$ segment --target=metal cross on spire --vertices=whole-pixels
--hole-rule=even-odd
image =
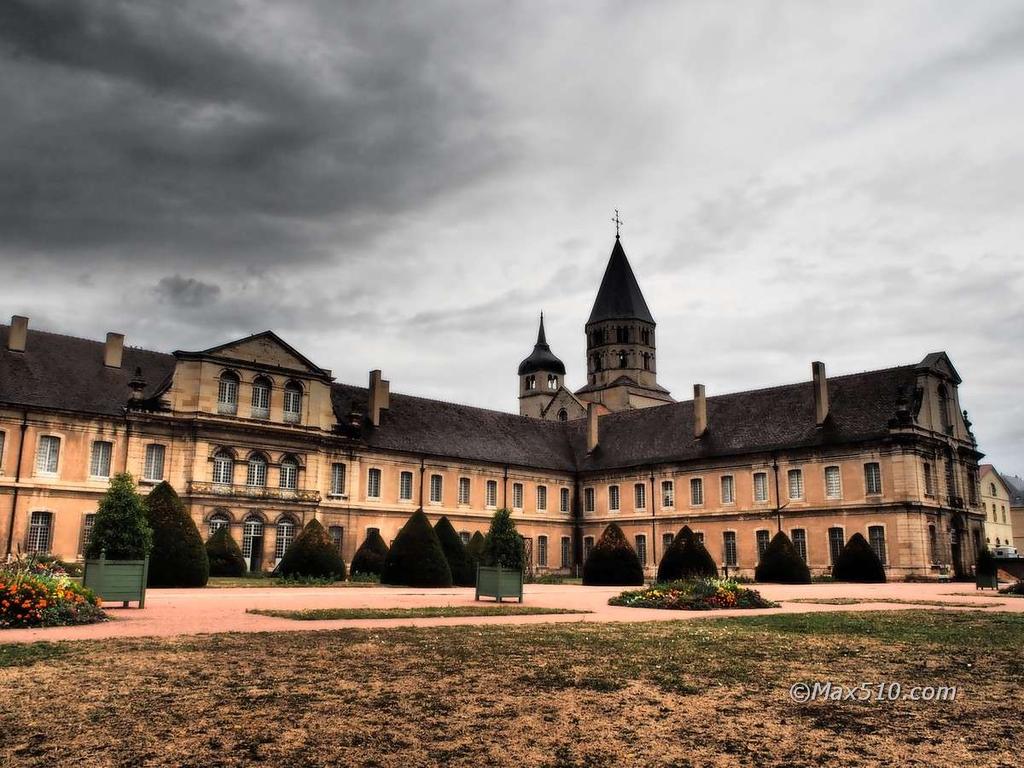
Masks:
[[[615,209],[615,215],[612,220],[616,227],[616,238],[619,239],[620,233],[620,227],[623,223],[619,216],[619,212],[618,209]]]

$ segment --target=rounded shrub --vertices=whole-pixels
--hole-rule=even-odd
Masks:
[[[366,538],[354,555],[350,568],[351,574],[372,574],[379,577],[383,571],[388,552],[388,548],[377,528],[369,528]]]
[[[975,566],[975,573],[980,576],[991,577],[996,575],[998,570],[998,565],[991,551],[986,547],[980,550],[978,554]]]
[[[620,586],[644,585],[643,569],[636,553],[617,524],[613,523],[608,525],[593,548],[583,567],[583,585]]]
[[[476,531],[472,536],[469,543],[466,548],[467,552],[467,556],[470,562],[471,570],[475,582],[476,572],[478,567],[483,564],[483,560],[486,540],[484,536],[480,531]]]
[[[492,518],[488,532],[485,538],[483,553],[482,565],[489,566],[495,566],[500,565],[507,568],[525,570],[525,549],[523,541],[515,526],[509,510],[504,508],[496,511]]]
[[[475,572],[471,565],[465,548],[460,537],[446,516],[442,516],[434,526],[434,531],[437,536],[451,572],[453,585],[458,586],[475,586]]]
[[[283,577],[332,578],[336,580],[345,580],[346,570],[344,562],[327,532],[318,520],[313,519],[308,522],[299,535],[287,549],[276,569],[276,573]]]
[[[108,489],[100,500],[89,542],[85,554],[86,559],[97,559],[103,552],[108,560],[143,560],[149,553],[152,546],[152,531],[146,517],[145,502],[137,492],[133,477],[128,473],[121,473],[111,479]]]
[[[423,511],[417,509],[398,533],[387,555],[381,578],[382,584],[422,587],[452,587],[452,574],[437,536]]]
[[[718,572],[717,567],[711,555],[689,527],[684,525],[664,553],[658,567],[657,582],[667,582],[681,580],[707,578],[717,578]]]
[[[205,546],[209,564],[209,572],[211,576],[241,577],[245,575],[247,567],[241,551],[237,543],[231,535],[229,527],[225,525],[217,529],[207,541]]]
[[[886,576],[884,567],[874,550],[860,533],[856,533],[849,540],[840,553],[832,569],[832,576],[837,581],[864,583],[886,583]]]
[[[206,585],[209,575],[209,562],[203,540],[195,523],[176,492],[167,481],[163,481],[150,492],[146,499],[147,518],[153,533],[153,541],[148,572],[148,587],[201,587]]]
[[[755,580],[762,583],[803,584],[810,583],[811,579],[809,569],[790,539],[784,532],[780,531],[772,539],[762,554],[755,570]]]

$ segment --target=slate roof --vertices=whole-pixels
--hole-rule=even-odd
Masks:
[[[1024,479],[1016,476],[999,473],[1010,494],[1011,507],[1024,506]]]
[[[620,240],[617,236],[587,324],[613,319],[637,319],[654,324],[654,320],[643,296],[635,276],[622,247]]]
[[[532,354],[521,362],[518,369],[518,375],[522,376],[540,371],[556,373],[565,376],[565,368],[563,362],[552,353],[546,339],[542,313],[539,328],[537,341]]]

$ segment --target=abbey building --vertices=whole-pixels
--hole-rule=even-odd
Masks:
[[[465,538],[486,527],[495,508],[510,508],[536,571],[571,571],[581,564],[609,521],[619,523],[650,572],[680,526],[690,525],[723,569],[750,574],[774,531],[785,530],[815,573],[827,573],[839,550],[854,532],[866,536],[894,578],[969,572],[982,538],[984,516],[979,497],[977,444],[958,400],[959,375],[945,352],[932,353],[906,365],[831,377],[817,361],[806,380],[778,387],[712,395],[696,384],[691,399],[677,401],[657,379],[657,328],[618,237],[587,323],[587,382],[573,391],[541,325],[533,353],[519,365],[520,415],[393,393],[380,371],[371,371],[366,386],[345,384],[270,331],[200,350],[165,352],[129,348],[117,332],[100,342],[31,329],[23,316],[0,328],[0,544],[6,553],[44,550],[72,560],[83,552],[99,500],[113,474],[128,470],[145,487],[167,479],[178,491],[205,536],[226,525],[239,543],[252,571],[272,568],[307,520],[320,519],[347,561],[374,527],[389,541],[412,512],[421,506],[433,520],[445,514]]]

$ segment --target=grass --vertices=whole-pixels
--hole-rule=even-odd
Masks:
[[[407,608],[342,608],[291,610],[269,609],[248,609],[246,613],[304,621],[327,620],[435,618],[523,615],[575,614],[591,613],[589,611],[531,606],[509,605],[480,605],[478,606],[431,606]]]
[[[502,625],[243,634],[60,643],[32,657],[22,649],[17,664],[0,670],[0,765],[15,767],[60,765],[125,766],[294,764],[308,767],[347,764],[384,768],[441,765],[564,768],[591,766],[1007,765],[1018,763],[1019,690],[1024,686],[1024,614],[910,609],[902,611],[783,614],[666,622]],[[811,681],[958,686],[956,702],[792,702],[787,694],[792,683]],[[117,739],[110,739],[110,723],[117,723]]]
[[[305,587],[361,588],[377,586],[374,582],[360,582],[340,581],[327,584],[313,583],[303,583],[295,581],[281,580],[267,576],[246,576],[242,577],[210,577],[206,588],[254,588],[283,587]]]
[[[985,602],[961,602],[930,600],[920,600],[889,598],[853,598],[837,597],[835,598],[794,598],[785,600],[782,602],[833,605],[852,605],[873,603],[902,604],[920,606],[932,606],[952,608],[970,608],[1003,607],[1006,603],[989,601]]]

